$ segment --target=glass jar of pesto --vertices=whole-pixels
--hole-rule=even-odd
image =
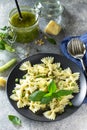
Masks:
[[[16,37],[16,42],[23,43],[28,43],[32,41],[37,37],[38,37],[39,31],[38,18],[38,14],[35,9],[25,6],[24,7],[20,7],[22,16],[22,21],[19,17],[19,15],[17,9],[15,8],[10,12],[9,17],[9,22],[11,29],[15,35]]]

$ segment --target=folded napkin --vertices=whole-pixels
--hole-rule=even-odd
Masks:
[[[85,43],[87,49],[87,33],[86,33],[80,36],[73,36],[67,37],[64,39],[63,40],[60,45],[61,52],[64,54],[62,55],[64,55],[69,59],[76,63],[76,64],[80,66],[81,69],[82,67],[81,62],[78,60],[74,58],[68,53],[67,48],[67,43],[73,38],[77,38],[83,42]],[[83,58],[85,66],[87,67],[87,52],[86,52]],[[87,103],[87,96],[84,101],[84,103]]]

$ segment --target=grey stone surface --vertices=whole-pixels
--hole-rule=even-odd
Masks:
[[[40,122],[27,119],[19,114],[11,105],[8,100],[6,93],[6,90],[0,89],[0,130],[15,130],[19,129],[20,130],[53,130],[87,130],[87,104],[82,104],[82,106],[74,113],[70,116],[60,121],[45,123],[47,122]],[[72,35],[80,35],[87,32],[87,0],[61,0],[61,2],[63,5],[65,9],[64,10],[62,23],[63,29],[59,35],[53,38],[55,38],[57,42],[57,45],[53,45],[47,42],[42,46],[35,45],[34,43],[25,45],[16,44],[15,42],[15,46],[17,45],[17,50],[19,53],[22,48],[22,53],[18,54],[20,55],[16,54],[22,59],[27,56],[23,55],[28,52],[29,56],[30,55],[40,52],[48,52],[57,53],[61,54],[59,47],[61,41],[64,37]],[[14,0],[0,0],[0,27],[5,26],[3,25],[8,25],[8,18],[10,10],[15,7],[15,5]],[[22,126],[20,127],[14,126],[8,119],[8,115],[9,115],[12,114],[18,116],[22,121]],[[31,1],[27,0],[18,0],[20,5],[28,5],[33,7],[33,2],[34,4],[35,0]],[[7,77],[8,77],[9,73],[9,72],[4,73],[6,74],[1,74],[3,75]],[[5,54],[3,51],[0,51],[0,53],[1,53],[6,56],[7,51]],[[3,57],[1,55],[0,57],[0,61],[1,61]],[[40,20],[40,24],[42,24],[43,21]],[[7,53],[7,58],[9,59]],[[12,54],[11,55],[12,57]]]

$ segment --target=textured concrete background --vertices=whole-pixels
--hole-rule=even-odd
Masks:
[[[18,130],[16,129],[23,130],[63,130],[87,130],[87,104],[83,104],[77,111],[70,116],[60,121],[52,122],[48,123],[44,122],[41,122],[33,121],[22,116],[12,107],[8,100],[5,90],[0,89],[0,130]],[[64,28],[59,35],[55,37],[56,41],[57,41],[57,45],[53,45],[49,43],[47,43],[42,46],[35,45],[34,43],[27,45],[24,46],[19,44],[18,43],[18,48],[19,50],[23,47],[22,56],[25,52],[26,46],[29,46],[30,49],[28,51],[30,56],[31,55],[37,53],[37,49],[40,52],[49,52],[58,53],[60,54],[59,46],[62,39],[67,36],[74,35],[80,35],[87,32],[87,0],[61,0],[61,3],[64,5],[65,9],[64,11],[62,24]],[[14,0],[1,0],[0,3],[0,27],[1,27],[8,24],[8,15],[10,11],[15,5]],[[21,127],[17,127],[12,124],[11,123],[8,119],[8,115],[9,115],[12,114],[18,116],[22,121],[22,125]],[[34,3],[34,1],[24,0],[18,0],[20,5],[28,5],[32,6],[34,5],[30,2]],[[4,76],[8,76],[8,71],[6,75],[5,73]],[[2,56],[0,56],[0,61],[2,60]],[[7,56],[8,60],[9,59],[8,57],[8,53]],[[21,57],[21,59],[25,58],[23,57]],[[5,53],[1,51],[1,53]],[[21,56],[21,54],[19,55]],[[11,56],[12,58],[12,55]]]

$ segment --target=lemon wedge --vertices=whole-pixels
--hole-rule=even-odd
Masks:
[[[6,79],[2,77],[0,77],[0,87],[5,87],[6,85]]]

